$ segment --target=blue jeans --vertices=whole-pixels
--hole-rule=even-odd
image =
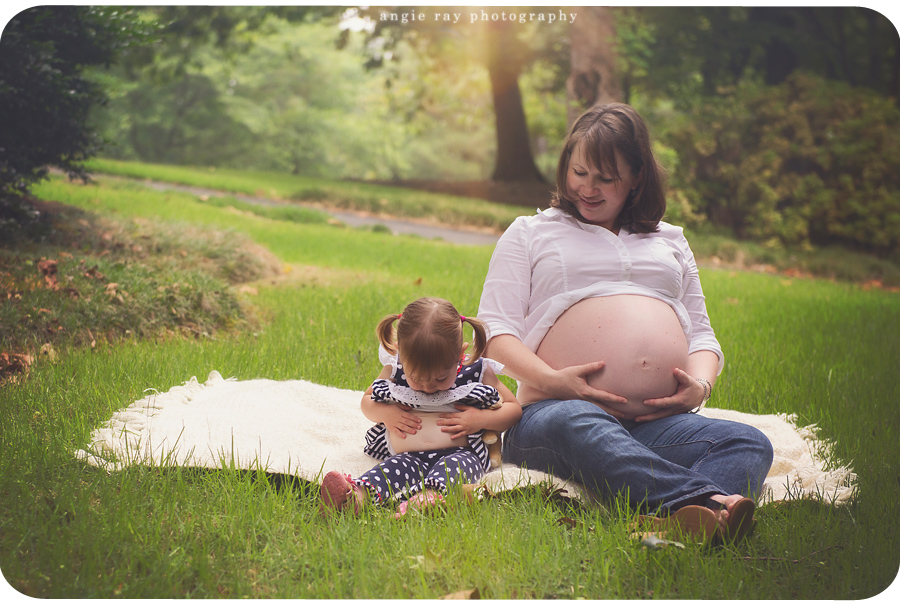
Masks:
[[[590,402],[578,400],[545,400],[524,407],[522,419],[506,433],[503,448],[504,461],[576,481],[602,495],[627,497],[631,505],[640,509],[673,511],[686,505],[700,503],[715,494],[752,496],[758,493],[772,463],[773,451],[768,438],[754,427],[729,421],[709,419],[695,414],[680,414],[649,422],[620,421]]]

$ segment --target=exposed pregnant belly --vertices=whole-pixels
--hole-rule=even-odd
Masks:
[[[585,299],[572,306],[561,315],[540,344],[536,354],[554,369],[604,360],[606,366],[587,380],[594,387],[628,399],[628,404],[617,407],[631,418],[655,409],[642,403],[647,399],[670,396],[676,392],[677,383],[672,371],[677,368],[685,369],[688,356],[686,338],[675,313],[668,304],[653,298],[635,295],[618,295]],[[547,398],[539,389],[522,384],[517,397],[521,402],[528,403]]]

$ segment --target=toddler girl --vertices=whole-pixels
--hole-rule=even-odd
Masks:
[[[376,330],[380,341],[379,357],[385,367],[364,394],[361,405],[364,416],[378,424],[367,431],[365,453],[384,461],[356,479],[332,470],[324,477],[320,493],[323,508],[341,509],[348,505],[356,513],[370,496],[378,503],[399,500],[398,518],[410,508],[424,509],[441,501],[449,486],[458,482],[473,483],[483,476],[490,465],[486,445],[480,440],[484,430],[504,431],[516,423],[523,412],[513,393],[496,377],[502,366],[481,356],[486,346],[485,327],[478,319],[462,317],[450,302],[435,298],[423,298],[410,303],[402,313],[385,316]],[[471,324],[474,334],[474,352],[467,359],[463,331],[463,323]],[[396,322],[396,345],[393,337]]]

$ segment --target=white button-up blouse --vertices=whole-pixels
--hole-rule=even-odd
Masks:
[[[690,352],[709,350],[718,354],[720,373],[724,363],[724,356],[710,323],[694,257],[681,228],[661,221],[658,232],[645,234],[633,233],[622,227],[618,235],[604,228],[581,222],[560,209],[552,208],[535,215],[516,219],[499,240],[490,263],[477,316],[488,325],[488,338],[510,333],[535,352],[548,331],[564,311],[584,298],[628,294],[648,296],[663,301],[672,307],[684,331]]]

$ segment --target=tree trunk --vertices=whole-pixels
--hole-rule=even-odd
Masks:
[[[621,81],[616,68],[616,55],[613,44],[615,30],[614,17],[610,7],[592,6],[579,7],[576,18],[570,27],[571,71],[566,83],[567,95],[569,99],[568,123],[572,124],[579,115],[594,105],[623,101],[624,95]]]
[[[495,116],[497,148],[493,181],[517,182],[545,182],[535,163],[530,146],[528,131],[518,80],[522,67],[521,51],[509,22],[491,22],[488,29],[487,52],[486,64],[490,78]]]

